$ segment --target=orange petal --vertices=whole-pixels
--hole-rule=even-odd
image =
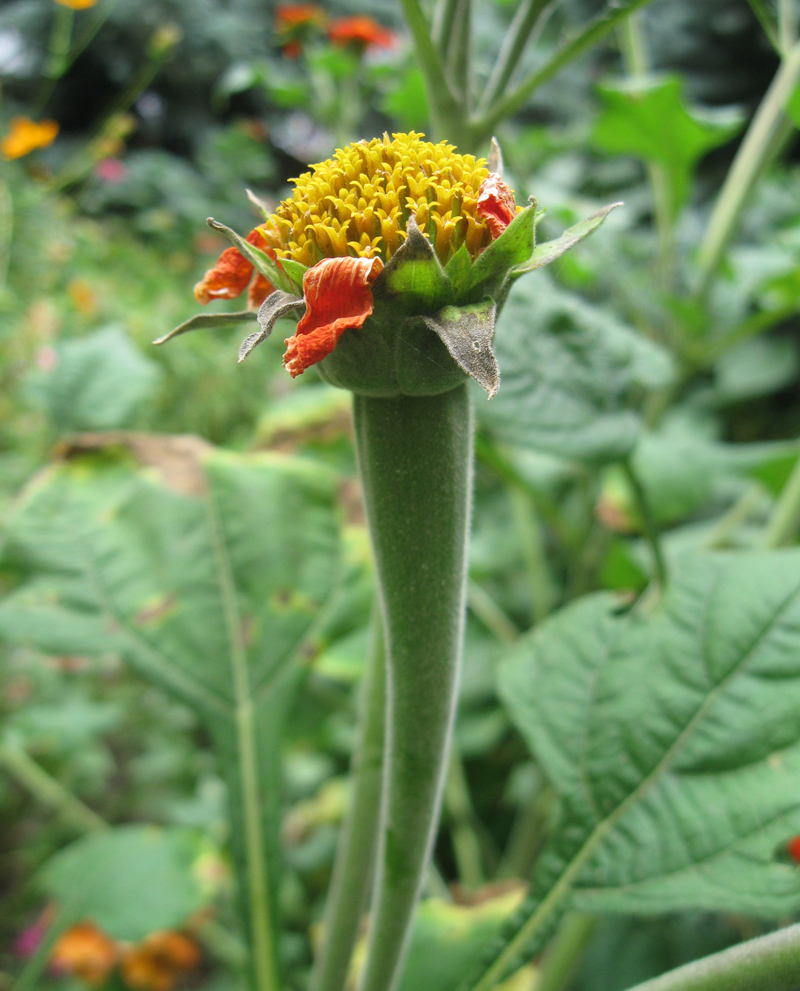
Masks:
[[[296,335],[284,341],[288,347],[282,361],[293,378],[331,353],[345,330],[361,327],[373,311],[374,305],[371,287],[383,268],[380,258],[350,257],[325,258],[304,273],[303,290],[307,310],[298,325]]]
[[[253,266],[234,246],[224,251],[213,268],[207,271],[204,277],[194,288],[195,299],[204,306],[214,299],[233,299],[239,296],[247,286],[253,271]],[[263,237],[258,229],[254,229],[246,238],[247,242],[255,246],[263,248]]]
[[[328,37],[334,44],[341,45],[355,44],[367,48],[371,46],[389,48],[394,47],[397,36],[367,15],[356,15],[339,19],[333,22],[328,29]]]
[[[248,288],[248,309],[258,309],[264,301],[275,289],[269,281],[260,273],[256,273],[255,277]]]
[[[513,192],[497,173],[490,173],[480,187],[477,210],[478,215],[486,220],[493,239],[499,237],[517,214],[517,210]]]

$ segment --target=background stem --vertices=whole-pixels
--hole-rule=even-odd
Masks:
[[[584,952],[595,931],[597,923],[596,917],[580,913],[574,913],[566,916],[545,955],[537,976],[535,991],[562,991],[568,984],[582,958]]]
[[[54,809],[62,815],[64,819],[83,832],[96,831],[107,827],[107,823],[97,814],[46,772],[22,750],[3,745],[0,749],[0,766],[4,767],[10,774],[38,800]]]
[[[638,985],[631,991],[794,991],[800,982],[800,925],[794,925],[773,933],[747,942],[681,967],[657,978]]]
[[[365,910],[377,842],[381,792],[382,759],[384,744],[384,721],[386,702],[385,660],[382,623],[377,605],[373,615],[368,660],[362,690],[359,720],[360,733],[353,759],[351,776],[353,792],[349,811],[340,836],[326,910],[322,950],[315,963],[310,986],[313,991],[341,991],[345,984],[348,968],[357,937],[362,914]]]
[[[744,137],[715,204],[707,231],[699,249],[698,263],[701,274],[701,281],[697,294],[701,298],[707,294],[731,237],[742,209],[759,176],[771,159],[776,147],[775,139],[784,119],[783,109],[786,101],[800,78],[800,43],[796,43],[782,63],[760,105]]]
[[[486,109],[502,96],[538,23],[543,12],[555,0],[524,0],[519,6],[510,25],[491,75],[488,81],[480,106],[482,110]]]
[[[472,419],[469,395],[464,384],[437,396],[379,399],[355,395],[354,410],[358,459],[375,558],[386,637],[388,697],[383,796],[375,891],[361,991],[391,991],[399,975],[415,907],[435,837],[455,708],[462,646],[466,588],[466,557],[472,477]]]

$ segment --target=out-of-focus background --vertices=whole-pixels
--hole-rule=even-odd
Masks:
[[[281,369],[282,329],[241,366],[236,326],[188,335],[157,350],[150,342],[196,312],[191,288],[227,245],[204,225],[210,215],[245,234],[257,221],[245,190],[270,204],[288,194],[290,179],[346,141],[429,126],[422,80],[398,6],[388,0],[276,6],[263,0],[5,0],[0,10],[0,518],[6,523],[0,622],[0,989],[11,989],[69,892],[84,892],[87,918],[61,937],[36,988],[234,991],[241,962],[224,777],[207,723],[143,673],[161,647],[182,670],[193,670],[188,643],[158,634],[174,603],[155,598],[129,629],[113,608],[118,557],[151,553],[155,565],[186,570],[174,582],[187,597],[205,558],[184,555],[194,518],[162,499],[116,515],[118,488],[166,477],[175,499],[197,496],[198,451],[213,444],[223,527],[247,517],[267,567],[286,572],[288,561],[270,556],[269,532],[286,520],[225,468],[256,451],[298,455],[313,462],[314,480],[271,495],[297,501],[298,555],[308,554],[322,619],[299,654],[273,781],[285,863],[279,901],[287,989],[304,989],[342,813],[371,605],[370,562],[353,461],[347,395],[325,386],[313,369],[294,382]],[[551,237],[604,203],[625,199],[600,232],[550,270],[520,282],[497,330],[510,398],[478,403],[478,456],[464,686],[436,863],[411,960],[442,963],[448,925],[476,940],[530,869],[546,832],[554,796],[496,698],[493,665],[508,644],[559,605],[593,588],[642,590],[650,564],[622,457],[632,451],[667,550],[705,541],[723,521],[729,541],[747,543],[747,521],[770,508],[798,454],[800,407],[797,311],[800,294],[800,182],[791,116],[752,185],[724,261],[703,295],[696,251],[742,136],[778,67],[778,56],[746,0],[654,0],[628,32],[612,33],[536,92],[521,111],[498,126],[508,180],[522,203],[532,193],[547,210],[539,237]],[[573,982],[574,991],[613,991],[759,930],[752,919],[692,915],[603,921]],[[479,0],[474,23],[475,93],[481,93],[515,9],[514,0]],[[533,68],[604,7],[599,0],[558,2],[523,60]],[[89,568],[75,561],[104,511],[120,531]],[[73,533],[62,521],[75,484],[95,517],[76,504]],[[409,974],[403,988],[440,987]],[[275,608],[295,609],[290,587]],[[234,580],[249,582],[245,560]]]

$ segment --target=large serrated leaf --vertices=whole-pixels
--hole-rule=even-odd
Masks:
[[[637,389],[664,387],[672,377],[671,359],[661,349],[609,315],[556,288],[544,272],[535,278],[519,280],[497,322],[494,349],[502,375],[502,386],[492,404],[479,404],[477,412],[485,428],[501,442],[584,462],[611,461],[630,453],[642,424],[634,406]]]
[[[665,912],[690,907],[775,917],[800,910],[800,872],[781,855],[787,841],[800,830],[800,550],[787,552],[691,555],[676,561],[668,591],[652,616],[636,610],[622,614],[610,595],[593,595],[567,608],[526,637],[500,668],[500,693],[511,715],[562,800],[563,811],[554,838],[540,860],[533,883],[534,897],[516,923],[482,979],[468,986],[483,989],[494,967],[496,977],[517,952],[537,945],[550,920],[569,907],[586,911]]]
[[[335,506],[336,476],[317,465],[275,455],[245,456],[180,448],[143,435],[134,443],[117,434],[116,447],[79,455],[47,472],[34,483],[8,523],[4,565],[19,581],[0,606],[0,636],[56,653],[120,654],[134,669],[157,682],[197,710],[214,739],[230,794],[231,834],[251,928],[254,966],[263,975],[272,969],[268,942],[278,874],[277,827],[280,811],[280,745],[283,723],[322,631],[326,609],[339,581],[339,541]]]

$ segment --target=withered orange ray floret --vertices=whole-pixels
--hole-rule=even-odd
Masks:
[[[204,277],[194,288],[195,299],[204,306],[214,299],[233,299],[239,296],[248,285],[253,272],[253,266],[234,246],[224,251],[213,268],[207,271]],[[273,287],[259,274],[254,283],[253,299],[257,298],[259,303],[272,291]],[[258,229],[253,229],[245,240],[257,247],[264,248],[264,238]],[[262,279],[264,284],[258,283],[258,279]]]
[[[464,244],[473,259],[493,240],[492,228],[478,210],[478,201],[483,184],[490,175],[485,160],[457,153],[451,144],[426,142],[422,134],[414,132],[354,143],[336,151],[330,160],[311,166],[311,171],[294,180],[294,194],[283,202],[262,228],[266,241],[279,258],[290,258],[310,267],[324,258],[347,256],[390,259],[404,241],[409,217],[413,214],[422,232],[427,236],[443,264]]]
[[[304,274],[303,289],[307,310],[297,326],[296,336],[286,339],[287,350],[282,361],[293,378],[332,352],[344,330],[361,327],[373,311],[374,305],[371,287],[383,268],[380,258],[344,258],[324,259]]]
[[[517,208],[512,191],[497,173],[489,173],[479,192],[477,213],[484,218],[489,226],[493,238],[500,236],[516,215]]]

